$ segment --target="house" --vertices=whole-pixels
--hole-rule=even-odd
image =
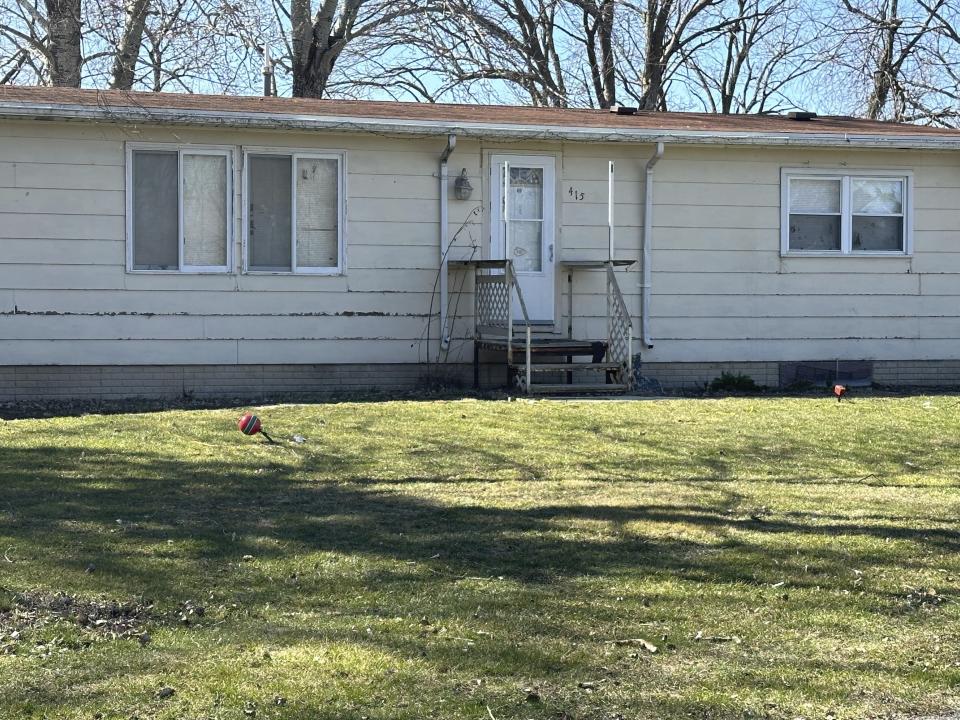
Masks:
[[[725,372],[743,373],[766,385],[850,379],[895,384],[960,384],[960,132],[847,118],[632,113],[603,111],[133,93],[55,88],[0,88],[0,399],[290,395],[306,397],[336,390],[412,387],[428,376],[503,384],[509,373],[524,391],[560,391],[569,382],[596,390],[624,390],[639,372],[669,387],[703,383]]]

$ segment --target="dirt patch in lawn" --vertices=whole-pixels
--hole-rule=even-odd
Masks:
[[[29,635],[42,635],[44,629],[58,623],[66,623],[85,633],[112,639],[137,638],[144,642],[148,641],[147,627],[153,619],[153,604],[144,601],[128,602],[89,599],[62,593],[23,592],[14,594],[0,605],[0,653],[14,653],[17,645]]]

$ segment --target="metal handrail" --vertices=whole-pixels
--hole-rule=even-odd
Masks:
[[[515,290],[518,298],[525,328],[525,377],[524,388],[525,392],[530,393],[532,369],[532,328],[521,289],[512,266],[512,261],[508,260],[504,273],[509,276],[510,289]],[[512,333],[513,324],[512,311],[509,311],[509,325]],[[512,360],[512,352],[508,342],[508,362]],[[512,298],[512,291],[509,296]]]

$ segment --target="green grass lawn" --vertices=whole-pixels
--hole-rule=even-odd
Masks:
[[[258,408],[276,447],[242,435],[234,428],[239,409],[0,421],[0,718],[535,718],[858,718],[930,715],[960,709],[960,397],[905,398],[672,400],[653,402],[388,402]]]

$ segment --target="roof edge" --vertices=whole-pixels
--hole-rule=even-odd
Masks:
[[[903,134],[778,133],[733,131],[667,130],[628,128],[618,129],[548,125],[503,124],[393,119],[333,115],[271,114],[251,112],[220,112],[194,109],[137,107],[109,105],[92,106],[72,103],[0,102],[0,119],[86,120],[125,123],[274,130],[323,130],[360,133],[385,133],[432,137],[454,133],[464,137],[499,139],[562,140],[590,142],[635,143],[664,142],[707,145],[724,144],[825,147],[960,150],[960,139]]]

